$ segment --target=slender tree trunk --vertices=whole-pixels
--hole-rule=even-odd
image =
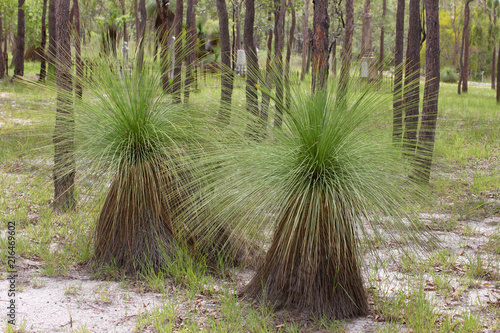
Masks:
[[[54,167],[53,171],[54,181],[54,210],[61,212],[65,212],[74,209],[75,204],[74,191],[75,170],[74,151],[74,125],[72,99],[71,59],[69,14],[70,0],[59,0],[57,11],[57,50],[56,73],[56,82],[58,88],[56,118],[54,136]]]
[[[170,77],[169,73],[170,65],[170,58],[168,50],[169,46],[169,4],[168,0],[156,0],[158,10],[161,22],[159,29],[159,41],[161,45],[161,53],[160,57],[161,61],[162,81],[162,88],[165,93],[169,91],[170,87]]]
[[[496,94],[496,99],[497,103],[500,103],[500,47],[499,45],[497,60],[498,58],[497,67],[497,77]]]
[[[46,75],[46,38],[47,40],[46,31],[46,20],[47,4],[47,0],[44,0],[43,3],[42,17],[41,38],[41,42],[40,46],[42,54],[40,55],[41,57],[41,65],[40,69],[39,82],[41,82],[45,81]]]
[[[274,122],[274,126],[281,129],[283,110],[281,106],[284,104],[284,99],[283,64],[283,57],[282,53],[284,45],[284,23],[286,11],[286,0],[275,0],[276,9],[275,10],[275,23],[274,32],[275,38],[274,42],[275,52],[275,68],[274,78],[276,89],[276,96],[278,103],[276,103],[276,110]]]
[[[195,51],[197,39],[197,33],[196,20],[195,7],[197,3],[197,0],[188,0],[187,4],[186,21],[186,43],[187,49],[186,78],[184,92],[184,102],[187,103],[189,99],[190,91],[192,83],[193,85],[196,68],[195,65],[196,55]]]
[[[127,23],[126,25],[126,22],[123,22],[123,41],[128,44]],[[120,2],[122,9],[122,15],[125,16],[126,14],[126,9],[125,0],[120,0]]]
[[[267,33],[267,52],[265,74],[265,78],[263,84],[267,91],[271,91],[272,87],[272,50],[273,34],[273,30],[269,29]],[[265,118],[264,126],[267,126],[268,113],[270,102],[270,96],[267,94],[263,94],[262,101],[262,105],[261,114],[264,120]],[[272,18],[271,13],[268,13],[268,21],[271,22]]]
[[[76,77],[75,88],[75,93],[77,97],[81,99],[83,94],[83,87],[82,83],[83,77],[83,64],[81,54],[80,23],[79,0],[73,0],[74,18],[75,52]]]
[[[467,1],[465,6],[464,15],[464,57],[463,79],[462,85],[463,83],[462,89],[463,93],[468,91],[468,82],[469,60],[469,53],[470,46],[469,35],[470,5],[471,1]]]
[[[285,66],[285,79],[286,93],[287,91],[286,98],[286,107],[289,108],[291,102],[290,79],[291,66],[290,64],[292,47],[293,45],[294,35],[296,23],[296,18],[294,5],[291,0],[289,0],[289,5],[291,9],[291,22],[290,31],[288,37]]]
[[[219,22],[219,30],[221,46],[222,75],[221,98],[221,106],[219,112],[219,120],[223,123],[228,123],[230,118],[231,98],[232,100],[233,80],[234,74],[231,68],[231,48],[229,35],[228,14],[225,0],[216,0]]]
[[[491,84],[491,89],[495,89],[496,83],[496,79],[495,81],[496,75],[496,42],[494,37],[493,40],[493,50],[492,61],[492,65]]]
[[[48,63],[48,69],[50,73],[55,73],[55,65],[57,45],[56,17],[56,13],[58,2],[58,0],[49,0],[48,28],[49,34],[49,45],[47,57]]]
[[[328,12],[328,0],[313,0],[314,8],[314,16],[313,25],[314,27],[312,53],[313,58],[312,73],[312,90],[313,94],[317,89],[324,89],[328,76],[329,41],[328,40],[329,19]]]
[[[4,61],[5,75],[8,75],[8,60],[7,43],[7,33],[5,33],[4,43],[3,54]]]
[[[439,0],[425,0],[427,37],[426,40],[426,76],[421,123],[418,138],[418,144],[415,162],[415,177],[418,182],[429,184],[435,138],[436,124],[438,112],[438,103],[440,79],[440,57],[439,34]]]
[[[410,0],[409,7],[409,20],[408,41],[406,57],[405,78],[404,100],[405,106],[405,116],[404,143],[405,153],[410,156],[414,155],[417,142],[417,132],[419,116],[419,104],[420,88],[419,84],[420,72],[421,27],[420,12],[420,0]]]
[[[369,55],[372,51],[367,49],[367,38],[371,38],[371,36],[369,36],[369,32],[370,26],[369,28],[371,18],[370,9],[370,0],[365,0],[365,2],[363,14],[362,35],[361,48],[360,58],[364,57]]]
[[[303,81],[305,77],[306,69],[307,54],[309,38],[308,33],[308,26],[309,6],[310,0],[306,0],[305,4],[304,15],[303,23],[302,27],[303,33],[302,56],[302,68],[300,80]]]
[[[256,86],[259,80],[260,74],[256,47],[254,41],[254,31],[255,9],[254,0],[245,0],[245,7],[246,5],[244,28],[243,36],[244,40],[244,46],[247,63],[246,92],[247,111],[254,116],[253,120],[249,125],[248,131],[250,136],[251,136],[258,140],[259,134],[259,130],[264,130],[264,125],[267,120],[261,113],[259,116],[259,110],[257,90]],[[253,121],[260,121],[260,124],[253,123]]]
[[[337,61],[336,56],[337,42],[337,38],[335,38],[332,43],[332,56],[331,54],[332,60],[331,71],[333,76],[335,76],[337,73]]]
[[[175,40],[174,44],[175,48],[175,53],[174,74],[172,91],[174,100],[174,103],[181,103],[182,69],[182,63],[184,58],[183,53],[182,46],[183,14],[183,0],[177,0],[176,3],[175,19],[174,20],[173,27],[175,35]]]
[[[233,31],[233,35],[232,58],[232,67],[233,71],[236,69],[238,52],[241,48],[241,24],[240,15],[241,11],[242,1],[235,0],[233,3],[233,26],[232,24]]]
[[[24,76],[24,62],[25,40],[25,13],[23,7],[25,0],[18,0],[18,24],[17,29],[16,50],[14,60],[15,67],[14,72],[14,76],[12,77],[19,76]]]
[[[380,54],[379,61],[379,70],[381,78],[383,74],[383,72],[382,74],[384,67],[384,59],[385,55],[384,54],[384,47],[385,31],[385,27],[386,7],[386,0],[383,0],[382,5],[382,24],[380,38],[380,47],[379,56]]]
[[[345,9],[345,34],[343,44],[340,78],[339,87],[339,96],[344,96],[346,92],[349,79],[349,75],[351,62],[352,52],[352,42],[354,26],[354,0],[346,0]]]
[[[146,26],[147,20],[146,5],[145,0],[139,0],[138,6],[138,10],[139,18],[136,17],[136,21],[138,24],[136,28],[137,32],[136,41],[138,48],[137,67],[140,72],[143,66],[144,58],[145,47],[145,43],[144,38],[145,40]]]
[[[2,49],[3,43],[3,30],[2,17],[0,14],[0,79],[3,79],[5,74],[5,66],[4,53]]]
[[[395,66],[394,81],[393,108],[393,131],[392,135],[393,143],[397,144],[401,143],[403,128],[402,120],[403,118],[403,66],[404,44],[404,22],[405,0],[398,0],[396,19],[396,30],[395,43],[394,62]]]
[[[457,62],[458,46],[459,34],[458,30],[456,26],[456,19],[457,13],[456,6],[456,2],[453,2],[453,14],[451,20],[453,29],[454,37],[454,46],[453,63],[453,67],[456,71],[457,67]]]
[[[461,64],[460,79],[459,81],[462,85],[462,90],[464,93],[468,91],[468,80],[469,58],[469,30],[470,8],[469,4],[473,0],[466,0],[464,7],[464,25],[462,37],[462,41]],[[458,92],[460,95],[460,88],[458,88]]]

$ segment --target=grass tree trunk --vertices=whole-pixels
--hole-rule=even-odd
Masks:
[[[184,102],[187,103],[189,99],[190,91],[192,85],[193,85],[196,72],[195,62],[196,60],[196,49],[197,35],[196,20],[195,7],[197,3],[197,0],[188,0],[187,4],[186,21],[186,45],[187,49],[186,60],[186,78],[184,92]]]
[[[404,22],[405,0],[398,0],[396,18],[396,29],[395,44],[394,63],[395,67],[394,80],[393,105],[393,130],[392,135],[393,143],[400,144],[403,132],[403,126],[402,122],[403,118],[403,67],[404,43]]]
[[[255,4],[253,0],[245,0],[245,6],[246,6],[243,36],[244,40],[244,47],[247,64],[246,93],[247,109],[253,116],[253,120],[261,121],[263,124],[257,124],[253,123],[249,124],[249,135],[257,138],[259,132],[262,128],[266,119],[261,115],[259,118],[259,107],[257,89],[256,85],[258,84],[260,75],[256,46],[255,47],[254,39]]]
[[[426,26],[427,33],[426,44],[426,77],[421,123],[419,131],[417,152],[415,160],[415,175],[416,181],[427,184],[429,183],[433,152],[434,148],[436,125],[438,110],[438,103],[440,79],[440,67],[439,18],[439,0],[425,0]]]
[[[302,27],[303,40],[302,47],[302,64],[301,75],[300,80],[303,81],[305,77],[306,68],[307,54],[309,38],[308,33],[308,26],[309,6],[310,0],[306,0],[305,5],[303,22]]]
[[[75,47],[75,63],[76,71],[75,94],[76,96],[81,99],[83,94],[83,86],[82,82],[83,78],[83,65],[81,53],[80,26],[80,17],[79,4],[79,0],[73,0],[74,20],[73,27],[74,25],[74,33],[75,39],[74,43]]]
[[[282,122],[283,110],[281,106],[284,104],[284,101],[283,62],[284,34],[284,25],[286,10],[286,0],[275,0],[276,10],[275,8],[274,43],[275,52],[274,67],[274,83],[276,87],[276,96],[278,103],[276,103],[276,110],[274,122],[274,126],[277,128],[281,128]]]
[[[342,96],[344,95],[348,84],[352,53],[352,42],[354,26],[354,5],[353,0],[346,0],[345,7],[345,33],[344,37],[342,54],[339,87],[340,90],[339,95]]]
[[[234,74],[231,68],[231,47],[229,35],[229,25],[227,8],[225,0],[216,0],[216,4],[218,13],[221,48],[222,73],[221,98],[221,104],[219,112],[219,120],[223,123],[228,123],[230,118],[230,111],[232,95]]]
[[[72,92],[73,86],[71,76],[72,67],[71,63],[69,7],[70,7],[70,0],[59,0],[57,11],[57,54],[56,69],[57,101],[56,120],[53,140],[54,144],[54,167],[53,171],[54,185],[54,210],[61,212],[65,212],[74,209],[75,204],[74,191],[75,171],[74,148],[74,130],[73,107]]]
[[[417,142],[417,132],[419,117],[419,103],[420,89],[419,85],[420,71],[421,28],[420,11],[420,0],[410,0],[409,7],[409,19],[408,42],[406,55],[405,74],[404,102],[405,106],[404,131],[404,143],[405,153],[410,156],[414,156]]]
[[[0,14],[0,79],[4,79],[3,78],[5,74],[5,63],[3,49],[2,50],[3,44],[3,36],[2,17]]]
[[[47,55],[48,65],[48,69],[49,73],[55,73],[55,64],[57,49],[56,13],[57,10],[58,0],[49,0],[48,26],[49,38],[49,46]]]
[[[329,42],[328,37],[329,22],[328,9],[328,0],[314,0],[314,14],[313,25],[314,27],[312,53],[313,58],[312,73],[312,90],[313,94],[317,89],[324,89],[328,76],[328,65],[329,51],[328,46]]]
[[[14,76],[24,76],[24,62],[25,40],[25,13],[23,7],[25,0],[18,0],[18,20],[17,31],[16,46],[16,50],[14,60],[14,66],[15,64],[14,72]]]
[[[291,9],[291,20],[290,31],[288,37],[286,56],[285,67],[285,76],[286,98],[286,103],[287,109],[290,105],[291,99],[290,81],[291,69],[291,64],[290,66],[292,48],[294,39],[294,35],[296,23],[295,7],[291,0],[290,0],[289,5]]]
[[[170,183],[164,173],[158,171],[159,167],[148,161],[124,168],[115,178],[110,188],[99,217],[96,229],[95,257],[98,267],[110,263],[119,267],[128,273],[133,273],[152,266],[155,270],[165,264],[166,257],[170,257],[174,234],[169,204],[162,194]],[[140,267],[141,262],[146,267]]]
[[[46,20],[47,4],[47,0],[44,0],[43,3],[42,15],[41,34],[41,42],[40,46],[42,54],[40,55],[41,57],[40,73],[39,77],[39,81],[41,82],[45,81],[46,75],[46,53],[47,55],[46,48],[46,38],[47,40],[46,31]]]
[[[315,313],[319,313],[335,319],[341,319],[354,317],[366,314],[368,310],[367,297],[364,289],[360,271],[356,258],[356,245],[354,230],[346,230],[346,234],[334,236],[338,244],[332,244],[333,227],[343,219],[342,214],[349,216],[350,212],[335,211],[334,207],[338,207],[329,200],[326,193],[322,193],[318,198],[314,198],[310,192],[310,207],[322,207],[319,211],[304,211],[304,198],[290,198],[287,207],[279,218],[279,222],[271,246],[267,252],[262,266],[242,293],[254,298],[265,298],[279,307],[292,305],[300,309],[308,309]],[[311,220],[312,216],[319,221],[320,230],[315,230],[316,239],[312,239],[310,235]],[[304,213],[297,217],[297,212]],[[314,252],[305,254],[310,250]]]

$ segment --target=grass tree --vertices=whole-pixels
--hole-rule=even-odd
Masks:
[[[367,235],[386,230],[388,235],[394,235],[395,228],[407,229],[412,227],[401,216],[409,192],[402,185],[404,179],[401,156],[390,143],[390,139],[378,126],[376,114],[387,106],[378,95],[335,85],[312,95],[307,91],[294,91],[290,107],[281,106],[285,111],[282,130],[277,129],[263,141],[257,142],[250,140],[227,145],[213,158],[220,160],[210,172],[212,180],[208,194],[202,202],[211,206],[211,216],[198,225],[207,237],[219,235],[221,225],[229,225],[234,234],[261,237],[264,246],[270,242],[266,255],[249,284],[242,290],[242,294],[255,299],[266,300],[279,307],[295,307],[326,315],[331,318],[345,318],[366,314],[368,310],[367,298],[363,285],[360,264],[359,233]],[[338,89],[348,92],[339,103]]]
[[[84,165],[84,172],[105,181],[106,196],[97,220],[95,235],[95,260],[98,266],[109,264],[115,265],[127,272],[137,272],[146,262],[158,270],[176,246],[174,222],[177,208],[187,189],[182,178],[186,176],[185,170],[187,151],[200,132],[196,129],[197,118],[201,121],[203,117],[191,117],[195,111],[187,111],[180,105],[171,103],[168,96],[163,93],[160,67],[144,61],[140,71],[134,70],[129,74],[121,68],[116,60],[105,58],[93,70],[92,81],[84,83],[88,97],[76,104],[76,117],[78,161]]]

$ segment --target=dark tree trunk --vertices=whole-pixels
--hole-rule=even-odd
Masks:
[[[3,53],[4,61],[5,75],[8,75],[8,60],[7,43],[7,33],[4,39],[4,44]]]
[[[172,94],[173,92],[174,103],[181,103],[182,67],[182,63],[184,58],[183,53],[182,46],[182,32],[183,28],[182,24],[183,20],[183,0],[176,0],[176,6],[175,17],[173,25],[174,33],[176,38],[174,43],[175,49],[174,76],[173,81]]]
[[[246,93],[247,109],[254,117],[252,120],[261,122],[261,124],[249,123],[249,135],[257,139],[259,136],[259,131],[264,129],[264,124],[267,119],[263,117],[263,113],[259,115],[259,110],[257,90],[256,86],[259,80],[260,74],[256,47],[254,41],[254,30],[255,8],[254,0],[245,0],[246,11],[245,14],[244,30],[243,34],[244,42],[244,46],[247,63]]]
[[[24,4],[25,0],[18,0],[18,24],[17,29],[16,50],[14,60],[15,67],[14,72],[14,76],[24,76],[24,62],[25,40],[25,13],[22,7]]]
[[[362,34],[361,49],[360,58],[367,56],[373,51],[368,49],[367,48],[367,38],[371,38],[371,36],[369,36],[369,32],[370,26],[369,28],[371,18],[370,11],[370,0],[365,0],[364,10],[363,13]],[[371,45],[371,40],[370,43]]]
[[[393,107],[393,131],[392,135],[393,143],[400,145],[403,131],[403,95],[403,66],[404,44],[404,22],[405,0],[398,0],[396,18],[396,31],[395,42],[394,63],[395,67],[394,82]]]
[[[265,74],[265,78],[263,84],[268,91],[271,91],[272,87],[272,54],[273,30],[269,29],[267,33],[267,52]],[[270,102],[270,96],[267,94],[263,94],[262,100],[262,104],[261,115],[265,121],[264,126],[267,126],[268,113]],[[272,17],[270,12],[268,15],[268,22],[272,22]]]
[[[289,5],[291,9],[291,23],[287,46],[285,66],[285,82],[287,95],[286,96],[286,107],[289,108],[291,102],[290,79],[290,74],[291,68],[290,63],[292,47],[294,38],[294,34],[296,23],[296,18],[294,5],[291,0],[290,0]]]
[[[195,48],[196,50],[197,33],[195,7],[197,3],[197,0],[188,0],[187,4],[186,21],[186,45],[187,49],[186,60],[186,77],[184,93],[184,102],[187,103],[189,99],[190,91],[192,83],[193,84],[196,71],[195,63],[196,57]]]
[[[328,34],[329,25],[328,6],[328,0],[313,0],[314,8],[314,15],[313,24],[314,28],[313,37],[312,55],[313,59],[312,70],[312,91],[313,93],[318,89],[324,89],[328,76],[328,64],[329,52],[328,45],[329,47]]]
[[[0,79],[4,79],[3,78],[5,74],[5,66],[4,53],[2,49],[3,43],[3,36],[2,17],[0,14]]]
[[[379,61],[379,71],[381,76],[383,75],[384,63],[384,56],[385,58],[384,51],[385,31],[385,20],[384,22],[386,15],[386,0],[383,0],[382,7],[382,23],[380,39],[380,47],[379,56],[380,54]]]
[[[223,123],[228,123],[230,118],[231,98],[232,100],[233,80],[234,74],[231,69],[231,48],[229,35],[228,14],[225,0],[216,0],[219,22],[219,28],[221,47],[222,75],[221,100],[221,106],[219,112],[219,120]]]
[[[337,42],[337,38],[335,38],[332,43],[332,56],[331,54],[332,61],[331,70],[333,75],[335,76],[337,72],[337,63],[336,54]]]
[[[462,90],[465,94],[468,90],[468,81],[469,59],[469,46],[470,48],[469,35],[470,5],[471,0],[467,0],[465,4],[464,15],[464,29],[463,33],[464,39],[464,48],[462,76]]]
[[[49,46],[48,50],[47,57],[49,68],[49,73],[55,73],[55,64],[57,48],[56,13],[58,2],[58,0],[49,0],[48,28],[49,34]]]
[[[138,45],[138,49],[137,66],[139,71],[143,70],[142,69],[144,59],[145,41],[144,41],[146,30],[147,17],[145,0],[139,0],[138,6],[138,10],[139,18],[136,17],[136,21],[138,24],[136,28],[137,32],[136,41],[136,45]]]
[[[274,42],[275,52],[275,60],[274,58],[275,68],[274,78],[276,89],[276,96],[278,103],[276,103],[276,110],[274,122],[274,126],[281,129],[283,110],[281,106],[284,104],[284,99],[283,64],[283,57],[282,53],[284,45],[284,23],[286,11],[286,0],[275,0],[276,9],[275,10]]]
[[[303,81],[305,77],[306,69],[307,54],[309,38],[308,33],[308,24],[309,8],[309,4],[310,0],[306,0],[305,4],[304,15],[303,23],[302,27],[303,33],[302,56],[302,67],[300,80]]]
[[[124,43],[128,43],[127,25],[126,22],[123,22],[123,37]],[[122,7],[122,15],[125,16],[126,14],[126,9],[125,0],[120,0],[120,3]]]
[[[83,77],[83,64],[81,55],[80,24],[79,0],[73,0],[74,18],[75,52],[76,77],[75,88],[75,93],[77,97],[81,99],[83,94],[83,87],[82,83]]]
[[[409,20],[408,41],[406,57],[404,99],[405,114],[404,141],[405,155],[414,156],[417,140],[417,133],[419,113],[419,101],[420,89],[419,85],[420,69],[421,31],[420,8],[420,0],[410,0],[409,7]]]
[[[72,102],[71,56],[69,23],[69,14],[70,0],[59,0],[57,11],[57,59],[56,64],[57,102],[56,118],[54,136],[54,167],[53,171],[54,181],[54,210],[61,212],[65,212],[74,209],[75,204],[74,191],[75,170],[74,151],[74,124]]]
[[[40,54],[41,58],[41,65],[40,70],[39,81],[41,82],[45,81],[46,75],[46,38],[46,20],[47,4],[47,0],[44,0],[43,3],[42,17],[41,38],[41,42],[40,47],[42,54]]]
[[[440,77],[440,55],[439,32],[439,0],[425,0],[427,37],[426,38],[426,78],[421,123],[418,138],[418,144],[415,162],[415,177],[418,182],[428,184],[429,182],[434,147],[436,126],[438,111],[438,104]]]
[[[309,74],[311,63],[312,45],[312,39],[313,31],[310,29],[308,29],[308,33],[307,50],[306,71],[304,72],[307,74]]]
[[[495,81],[496,75],[496,42],[494,37],[493,40],[493,49],[492,62],[492,66],[491,85],[491,89],[495,89],[496,83],[496,79]]]
[[[157,27],[157,40],[161,45],[161,54],[160,56],[162,76],[162,86],[164,92],[168,92],[170,88],[170,61],[171,59],[169,55],[169,34],[170,30],[169,25],[170,21],[169,14],[169,4],[168,0],[156,0],[158,13],[159,13],[160,23],[159,27]]]
[[[354,8],[353,0],[346,0],[345,11],[345,34],[343,44],[340,78],[339,87],[339,93],[340,97],[344,96],[347,89],[348,84],[352,53],[352,42],[354,26]]]
[[[496,93],[496,97],[497,103],[500,103],[500,47],[499,45],[497,60],[498,58],[497,67],[497,78]]]

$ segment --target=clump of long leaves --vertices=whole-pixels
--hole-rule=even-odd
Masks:
[[[389,142],[389,135],[379,129],[381,123],[380,112],[387,109],[387,104],[379,93],[351,86],[342,90],[345,94],[340,95],[337,84],[311,95],[307,90],[293,89],[290,107],[282,106],[285,111],[282,129],[275,129],[262,141],[249,140],[225,145],[218,154],[204,156],[209,170],[197,207],[211,207],[203,211],[209,216],[195,222],[190,230],[196,230],[207,238],[220,238],[221,233],[231,231],[227,238],[244,235],[254,239],[260,239],[267,252],[252,281],[243,289],[242,294],[258,299],[264,299],[278,306],[289,306],[324,314],[332,318],[344,318],[365,314],[368,310],[367,300],[360,271],[359,245],[360,235],[383,233],[393,237],[397,230],[409,236],[415,235],[410,219],[403,219],[414,195],[414,188],[405,178],[405,163],[400,152]]]

